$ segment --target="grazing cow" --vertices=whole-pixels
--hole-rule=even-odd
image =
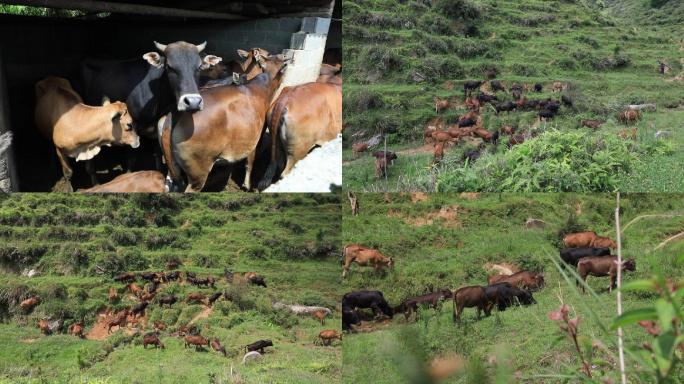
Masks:
[[[372,266],[376,272],[384,267],[393,268],[393,261],[392,257],[386,257],[377,250],[369,248],[367,248],[357,244],[350,244],[345,247],[343,251],[344,267],[342,277],[346,277],[352,263],[356,262],[360,266]]]
[[[434,102],[436,113],[439,113],[450,108],[450,104],[448,99],[441,99],[437,97],[434,97]]]
[[[254,285],[258,285],[263,287],[266,288],[267,286],[265,282],[264,277],[259,275],[254,272],[246,272],[244,276],[247,281],[251,284]]]
[[[555,81],[552,86],[552,92],[560,92],[566,88],[566,85],[561,82],[557,81]]]
[[[352,325],[359,324],[361,320],[356,310],[349,309],[345,310],[343,307],[342,318],[342,331],[352,331]]]
[[[141,279],[145,281],[151,282],[155,280],[156,274],[153,272],[141,272],[140,275]]]
[[[621,138],[626,140],[627,139],[637,140],[637,131],[636,127],[634,127],[630,129],[625,128],[620,130],[617,135]]]
[[[271,136],[271,161],[259,185],[260,190],[267,188],[273,180],[278,166],[279,150],[283,151],[287,159],[284,169],[280,177],[286,176],[298,161],[302,159],[316,146],[320,146],[336,138],[342,130],[342,87],[334,84],[308,83],[290,87],[285,87],[269,109],[266,120]]]
[[[111,333],[111,328],[114,326],[118,326],[119,328],[124,327],[126,326],[129,313],[129,309],[124,309],[124,310],[118,313],[115,318],[108,321],[107,324],[107,328],[108,334]]]
[[[477,318],[480,319],[481,311],[484,311],[486,316],[489,316],[491,313],[489,308],[490,306],[486,296],[484,287],[480,286],[468,286],[458,289],[453,295],[454,307],[453,318],[454,322],[460,322],[462,312],[465,307],[477,307]]]
[[[213,306],[214,302],[220,298],[222,294],[222,292],[215,292],[209,297],[207,301],[209,306]]]
[[[164,322],[160,321],[154,321],[153,323],[153,327],[155,330],[162,331],[166,329],[166,325]]]
[[[511,135],[513,135],[515,132],[517,128],[509,125],[505,125],[500,128],[500,132],[504,134]]]
[[[477,122],[473,119],[468,118],[466,119],[462,119],[457,122],[457,126],[460,128],[461,127],[467,127],[474,126],[476,123]]]
[[[206,298],[206,297],[203,293],[199,292],[192,292],[194,293],[189,293],[187,296],[187,300],[185,300],[189,303],[194,302],[204,303],[203,302]]]
[[[31,310],[32,309],[37,305],[40,303],[40,297],[36,295],[22,301],[21,301],[20,305],[19,305],[22,310],[26,312]]]
[[[417,312],[419,306],[424,305],[429,308],[440,309],[443,301],[452,298],[453,293],[448,289],[441,289],[435,292],[410,298],[405,300],[398,306],[393,309],[394,313],[403,312],[407,321],[413,312]]]
[[[581,119],[581,127],[586,127],[594,129],[598,129],[605,122],[600,120],[583,119],[582,121]]]
[[[543,87],[541,83],[536,83],[534,86],[534,91],[538,93],[541,93],[543,89]]]
[[[544,279],[543,274],[530,271],[520,271],[510,275],[497,275],[488,277],[488,284],[490,285],[498,283],[507,282],[513,285],[513,286],[530,290],[540,290],[544,285]]]
[[[486,129],[482,128],[478,128],[473,131],[475,135],[481,138],[486,142],[489,142],[495,144],[497,143],[499,136],[499,132],[497,131],[493,133],[486,130]]]
[[[392,319],[394,313],[392,309],[384,298],[382,292],[378,291],[361,290],[347,293],[343,296],[342,303],[343,310],[354,310],[357,308],[371,308],[375,317],[381,312]]]
[[[497,115],[502,111],[506,111],[507,113],[516,109],[518,105],[510,101],[506,101],[508,102],[499,103],[495,105],[495,110]]]
[[[464,84],[464,96],[467,97],[471,94],[472,90],[477,89],[482,85],[483,81],[466,81]]]
[[[153,137],[155,133],[154,127],[160,117],[171,111],[180,111],[195,112],[203,109],[205,102],[198,89],[200,73],[219,63],[223,59],[213,55],[207,55],[203,58],[199,55],[206,48],[206,42],[196,45],[180,41],[166,45],[154,42],[155,46],[159,52],[148,52],[142,56],[143,60],[116,61],[86,60],[82,65],[81,70],[86,90],[84,96],[87,104],[98,105],[103,98],[119,101],[125,101],[139,133]]]
[[[82,339],[86,337],[85,336],[83,332],[84,331],[84,327],[83,322],[79,322],[72,324],[69,328],[69,334],[78,337]]]
[[[159,306],[162,307],[163,307],[164,304],[168,304],[169,306],[170,307],[177,302],[177,299],[175,295],[167,295],[169,296],[164,296],[159,299]]]
[[[581,247],[579,248],[565,248],[560,251],[560,258],[567,264],[576,267],[580,259],[585,257],[589,257],[610,256],[610,248],[604,247],[606,248]]]
[[[225,356],[226,358],[227,354],[225,347],[222,346],[219,340],[219,339],[216,338],[211,341],[211,346],[214,351],[221,353]]]
[[[501,81],[497,80],[491,80],[490,83],[492,91],[503,91],[505,92],[506,90],[504,86]]]
[[[133,307],[131,310],[131,313],[134,317],[135,318],[139,316],[142,317],[145,315],[145,310],[149,304],[149,302],[141,302]]]
[[[42,334],[43,333],[45,335],[50,335],[52,332],[49,326],[49,322],[45,319],[40,319],[38,322],[38,326]]]
[[[540,119],[544,119],[544,120],[553,118],[555,115],[556,114],[552,111],[547,109],[543,109],[538,112],[538,117],[539,115]]]
[[[354,143],[352,146],[352,154],[353,158],[358,158],[359,154],[368,150],[368,145],[369,144],[360,142],[358,143]]]
[[[444,145],[445,141],[436,141],[434,145],[434,151],[433,164],[437,164],[440,163],[443,158],[444,154]],[[450,134],[448,138],[451,138]]]
[[[216,87],[202,91],[201,98],[206,101],[206,108],[198,112],[169,113],[160,119],[158,125],[161,145],[169,172],[169,176],[174,185],[173,190],[181,190],[185,184],[185,192],[197,192],[202,190],[215,161],[223,159],[233,163],[247,158],[244,189],[252,190],[251,173],[256,155],[257,144],[262,135],[264,125],[272,97],[282,81],[282,76],[287,65],[282,55],[270,55],[265,57],[255,53],[259,67],[264,71],[244,85]],[[318,86],[337,87],[330,84],[314,83]]]
[[[147,346],[151,344],[155,346],[155,349],[159,348],[164,349],[166,348],[159,338],[157,332],[152,332],[154,333],[148,333],[143,336],[143,345],[145,350]]]
[[[193,325],[183,325],[178,328],[178,335],[183,336],[188,335],[186,334],[193,335],[197,335],[200,333],[199,332],[196,325],[192,324]]]
[[[112,144],[130,145],[133,149],[140,145],[138,134],[133,130],[133,121],[126,105],[120,102],[108,103],[99,107],[85,105],[82,99],[72,88],[68,80],[55,77],[49,77],[38,82],[35,86],[36,100],[35,117],[36,127],[43,136],[53,142],[59,160],[61,164],[64,177],[69,184],[73,173],[67,157],[74,158],[78,161],[89,160],[99,153],[102,146],[108,146]],[[88,168],[92,183],[97,184],[93,168]]]
[[[255,342],[250,344],[248,344],[245,348],[246,352],[258,351],[262,354],[263,354],[266,347],[273,346],[273,344],[271,340],[259,340]]]
[[[123,273],[116,275],[113,279],[114,281],[119,282],[131,282],[135,281],[136,277],[136,274],[132,272],[127,272],[129,273]]]
[[[328,311],[321,310],[317,310],[312,313],[313,317],[319,320],[322,326],[323,324],[324,326],[325,320],[326,316],[327,318],[328,312]]]
[[[384,156],[377,156],[375,162],[375,172],[376,178],[380,179],[380,178],[388,176],[387,175],[387,158]]]
[[[479,95],[478,93],[477,99],[480,103],[481,104],[494,101],[498,101],[498,97],[497,99],[496,95],[491,95],[484,93],[480,93]]]
[[[573,107],[574,105],[574,103],[573,98],[567,95],[562,95],[561,98],[561,102],[565,105],[569,107]]]
[[[618,115],[618,121],[624,123],[624,124],[628,124],[632,122],[635,122],[641,119],[641,113],[639,110],[631,109],[627,109],[629,110],[621,111]]]
[[[140,287],[136,284],[134,283],[130,283],[124,288],[128,290],[137,297],[138,296],[143,292],[143,288]]]
[[[585,232],[573,233],[565,235],[563,239],[563,245],[567,248],[594,247],[596,248],[601,247],[608,247],[612,249],[618,248],[615,242],[608,238],[599,236],[593,231],[587,231]]]
[[[95,186],[91,188],[79,190],[79,192],[86,193],[160,193],[169,192],[165,182],[165,177],[161,172],[148,170],[122,174],[107,183]]]
[[[115,287],[110,287],[109,290],[108,294],[109,302],[112,303],[113,303],[119,300],[119,296],[118,291]]]
[[[209,276],[205,278],[198,278],[187,280],[191,282],[191,284],[195,285],[199,287],[203,286],[207,287],[212,286],[210,287],[215,288],[215,281],[213,277]]]
[[[209,346],[209,339],[205,338],[200,335],[188,335],[184,337],[185,345],[184,345],[186,349],[188,346],[192,346],[194,345],[196,350],[198,350],[204,346]]]
[[[341,334],[335,330],[323,330],[318,335],[321,340],[323,345],[325,346],[329,346],[336,339],[340,339],[338,340],[342,341],[342,334]]]
[[[618,262],[617,256],[613,256],[611,257],[586,257],[579,260],[577,267],[577,272],[581,279],[586,282],[587,276],[594,276],[599,277],[610,276],[610,283],[609,292],[616,287],[616,285]],[[623,260],[622,271],[636,271],[636,263],[634,259]],[[584,286],[582,286],[583,292],[584,290]]]
[[[523,305],[528,305],[535,304],[536,302],[533,297],[531,291],[520,289],[507,282],[500,282],[502,283],[491,284],[485,287],[484,288],[486,297],[488,302],[489,308],[491,311],[492,306],[496,305],[499,311],[503,311],[507,308],[516,304],[516,300]]]
[[[145,292],[139,296],[140,300],[144,302],[148,302],[152,300],[156,295],[156,292],[151,293]]]
[[[166,276],[167,281],[175,281],[180,279],[180,272],[178,271],[172,271],[174,272],[167,273]]]
[[[398,158],[397,154],[391,151],[386,151],[382,150],[380,151],[376,151],[372,152],[372,156],[376,158],[380,157],[384,157],[389,163],[389,165],[394,165],[394,161]]]

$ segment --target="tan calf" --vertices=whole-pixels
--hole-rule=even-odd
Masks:
[[[321,340],[323,345],[325,346],[329,346],[336,339],[342,340],[342,334],[340,333],[335,330],[324,330],[319,333],[319,337]]]
[[[375,249],[367,248],[357,244],[349,244],[344,249],[343,255],[344,261],[344,268],[342,276],[346,277],[352,263],[355,262],[360,266],[371,266],[377,271],[384,267],[393,268],[393,258],[385,256]]]
[[[165,182],[165,178],[163,174],[157,171],[138,171],[140,172],[126,173],[118,176],[109,182],[87,189],[79,190],[79,192],[86,193],[161,193],[168,192]]]

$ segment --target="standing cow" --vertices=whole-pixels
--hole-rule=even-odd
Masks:
[[[385,256],[377,250],[364,247],[358,244],[350,244],[345,247],[343,252],[344,266],[342,277],[346,277],[352,263],[356,262],[360,266],[370,266],[374,268],[376,272],[384,267],[393,268],[393,258]]]

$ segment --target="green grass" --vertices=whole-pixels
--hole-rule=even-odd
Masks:
[[[253,196],[243,195],[161,196],[157,195],[95,196],[22,194],[0,197],[0,344],[0,382],[25,383],[57,382],[128,383],[327,383],[341,381],[341,346],[324,347],[313,344],[321,329],[339,329],[340,315],[335,309],[341,292],[335,254],[339,251],[340,217],[339,195],[297,195]],[[184,301],[160,310],[156,302],[147,309],[148,323],[161,319],[169,328],[160,336],[166,350],[143,349],[141,336],[129,337],[118,331],[105,341],[83,340],[64,334],[42,336],[36,326],[38,320],[46,316],[64,317],[66,327],[77,320],[85,319],[87,331],[92,327],[98,313],[108,306],[107,291],[110,286],[123,288],[109,277],[121,271],[163,270],[167,261],[175,257],[185,263],[178,270],[222,277],[224,266],[239,272],[255,271],[265,277],[268,288],[231,284],[219,278],[216,290],[175,283],[164,284],[159,294],[174,294]],[[217,302],[209,316],[196,322],[204,337],[219,338],[228,352],[228,359],[211,350],[200,352],[185,348],[181,339],[169,334],[197,315],[205,306],[184,303],[186,293],[200,291],[208,295],[218,290],[230,292],[234,298]],[[272,301],[325,306],[333,309],[334,316],[322,327],[316,319],[275,311],[271,308]],[[243,366],[244,346],[258,339],[272,339],[275,346],[259,361]],[[17,303],[33,294],[41,295],[42,301],[29,315],[21,312]],[[112,306],[117,309],[138,303],[122,293],[122,300]],[[29,278],[18,275],[25,268],[39,269],[41,276]],[[98,273],[98,266],[105,269],[104,275]]]
[[[445,303],[441,311],[421,310],[417,321],[407,323],[401,314],[387,324],[374,324],[375,331],[353,334],[344,339],[343,368],[344,383],[360,382],[374,372],[383,371],[383,376],[375,376],[377,383],[412,382],[406,378],[416,373],[416,368],[435,357],[456,353],[471,361],[480,362],[488,379],[478,382],[463,376],[452,378],[449,383],[492,382],[497,368],[489,362],[496,356],[502,367],[515,372],[516,382],[536,383],[578,382],[581,364],[570,341],[546,315],[560,306],[559,297],[580,317],[580,335],[592,341],[600,341],[607,349],[594,348],[594,373],[597,378],[610,377],[616,381],[617,339],[614,331],[605,331],[616,314],[615,293],[607,293],[608,278],[589,277],[588,284],[599,296],[578,293],[560,274],[554,264],[561,230],[569,228],[593,230],[602,235],[615,237],[614,220],[615,198],[608,194],[481,194],[476,200],[466,200],[452,194],[431,194],[427,201],[412,203],[409,195],[390,194],[389,201],[381,195],[360,194],[361,214],[353,218],[345,208],[343,220],[344,243],[358,243],[377,248],[386,255],[394,257],[396,265],[393,271],[381,274],[354,265],[343,285],[346,292],[361,289],[379,289],[393,307],[406,298],[443,287],[454,290],[465,285],[485,285],[487,275],[483,264],[506,262],[545,273],[546,288],[534,295],[538,303],[529,307],[511,308],[478,321],[474,309],[465,309],[460,327],[452,322],[452,302]],[[684,202],[681,195],[653,195],[628,194],[622,196],[623,256],[636,258],[637,272],[625,275],[625,282],[648,277],[657,272],[669,277],[681,277],[684,267],[675,261],[684,251],[684,242],[674,241],[654,252],[661,241],[679,232],[684,224]],[[458,212],[453,220],[435,219],[431,225],[415,226],[415,221],[448,205]],[[643,307],[654,299],[650,294],[623,293],[623,310]],[[627,327],[625,331],[625,342],[630,348],[650,339],[640,327]],[[654,382],[643,375],[628,354],[627,367],[630,382]],[[547,224],[544,229],[528,230],[523,227],[527,218],[543,219]],[[634,219],[645,214],[672,214],[676,217],[644,217],[627,226]],[[563,380],[557,375],[566,375],[571,378]],[[508,357],[500,356],[503,351],[508,351]]]
[[[616,114],[625,104],[656,103],[659,111],[647,114],[638,126],[640,138],[652,137],[656,130],[670,130],[674,135],[666,141],[672,150],[665,157],[651,152],[631,162],[633,170],[626,174],[613,173],[617,180],[606,187],[592,189],[598,191],[663,191],[682,190],[681,178],[674,178],[667,167],[657,168],[651,164],[657,162],[672,163],[678,161],[684,142],[680,127],[682,99],[681,82],[669,82],[656,72],[657,59],[665,59],[673,69],[665,78],[671,78],[681,71],[682,42],[676,38],[683,32],[677,20],[684,15],[684,4],[671,0],[659,9],[652,10],[638,1],[607,2],[604,7],[592,1],[474,1],[483,12],[475,21],[454,20],[443,15],[440,9],[418,1],[399,3],[382,0],[350,0],[345,3],[345,86],[344,93],[345,143],[350,148],[352,142],[380,133],[387,133],[390,149],[422,145],[423,125],[435,116],[433,96],[462,98],[462,81],[483,78],[485,69],[496,69],[500,80],[506,82],[544,83],[545,87],[543,94],[526,95],[531,98],[560,97],[549,92],[552,81],[565,81],[571,86],[567,93],[574,98],[576,109],[561,108],[561,113],[549,126],[564,132],[577,131],[580,119],[597,118],[609,121],[598,132],[582,131],[586,135],[601,137],[615,134],[620,126],[616,121]],[[431,172],[427,155],[405,154],[406,161],[391,169],[389,183],[379,182],[368,176],[369,162],[355,161],[344,164],[345,189],[361,191],[434,190],[438,179],[429,173],[434,172],[445,175],[462,173],[463,164],[448,163]],[[493,132],[503,124],[513,123],[525,128],[533,124],[536,116],[534,112],[518,113],[496,117],[491,110],[485,110],[485,127]],[[625,56],[629,61],[628,65],[619,68],[597,69],[602,59]],[[488,149],[496,160],[504,159],[508,148],[502,145]],[[447,121],[453,122],[459,110],[445,114]],[[471,190],[463,182],[450,190]],[[413,81],[415,72],[426,78],[419,82]],[[486,172],[475,170],[476,177],[487,178]],[[449,80],[456,86],[450,90],[444,86]],[[477,26],[477,33],[468,30],[468,26]],[[423,164],[419,172],[413,163]],[[545,191],[543,187],[527,191]]]

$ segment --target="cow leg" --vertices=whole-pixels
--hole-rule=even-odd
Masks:
[[[62,167],[63,174],[66,181],[67,182],[68,192],[73,192],[73,188],[71,184],[71,180],[73,173],[71,168],[66,157],[60,150],[61,149],[56,148],[56,152],[59,160]]]
[[[91,181],[91,185],[96,186],[94,185],[99,185],[99,183],[96,177],[95,159],[90,159],[85,162],[85,167]]]
[[[251,173],[253,166],[255,158],[256,152],[256,148],[250,152],[247,157],[246,164],[246,170],[244,183],[243,185],[246,190],[249,191],[251,190]]]
[[[184,192],[200,192],[205,184],[208,176],[213,166],[214,161],[212,158],[200,157],[202,158],[197,157],[184,163],[188,166],[185,169],[188,180],[188,184]]]

